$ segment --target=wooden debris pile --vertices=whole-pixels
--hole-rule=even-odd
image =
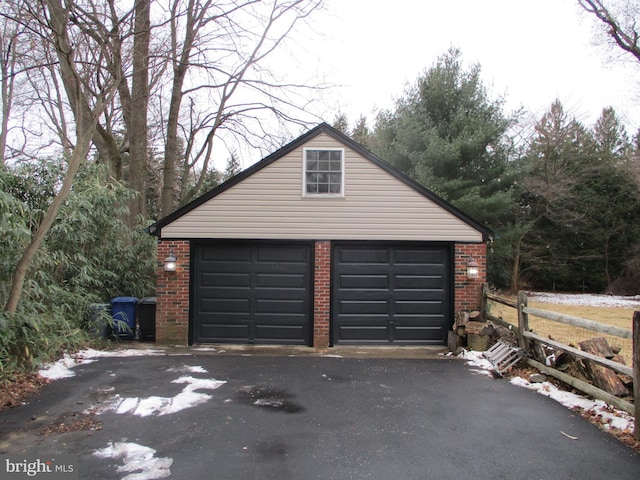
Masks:
[[[613,370],[597,364],[590,360],[578,358],[566,352],[556,351],[547,357],[547,362],[556,369],[585,382],[589,383],[606,392],[618,397],[628,397],[633,400],[633,380],[631,376],[616,372]],[[610,346],[605,337],[597,337],[579,342],[579,346],[582,351],[626,365],[625,359],[619,355],[620,348]]]
[[[485,351],[499,339],[507,344],[517,346],[517,337],[515,333],[507,328],[493,324],[484,320],[478,311],[471,312],[461,312],[457,315],[452,329],[449,333],[448,340],[448,348],[453,352],[457,354],[461,348],[467,348],[476,351]]]

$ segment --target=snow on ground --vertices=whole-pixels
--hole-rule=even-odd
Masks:
[[[101,405],[91,407],[91,411],[99,414],[108,411],[113,411],[117,414],[129,414],[144,417],[154,415],[163,415],[175,413],[204,403],[211,399],[210,395],[197,390],[215,390],[227,382],[214,379],[195,378],[188,375],[183,375],[170,383],[186,384],[182,391],[173,397],[152,396],[148,397],[129,397],[123,398],[116,394],[112,396]],[[40,376],[51,379],[57,379],[75,376],[72,367],[93,362],[100,358],[111,357],[127,357],[147,355],[164,355],[164,350],[146,350],[128,349],[104,351],[90,349],[79,352],[72,356],[67,354],[57,362],[44,368],[38,372]],[[201,366],[184,365],[177,367],[169,367],[166,372],[175,373],[209,373]]]
[[[164,397],[154,396],[142,398],[135,397],[123,398],[117,394],[113,395],[101,405],[90,407],[87,412],[98,414],[111,410],[117,414],[128,414],[142,417],[171,414],[200,405],[210,400],[212,396],[197,390],[215,390],[227,382],[209,378],[196,378],[187,374],[207,374],[207,370],[201,366],[183,365],[165,369],[170,373],[186,374],[170,382],[185,385],[181,392],[173,397]],[[117,467],[117,472],[124,475],[121,480],[149,480],[165,478],[171,476],[170,468],[174,459],[167,457],[156,457],[156,450],[150,447],[123,441],[121,442],[110,442],[106,448],[95,451],[94,455],[101,458],[121,459],[124,464]],[[40,376],[53,380],[75,376],[74,367],[94,362],[100,358],[111,357],[131,357],[147,355],[166,355],[164,350],[149,350],[127,349],[103,351],[87,349],[72,355],[66,354],[58,361],[45,367],[38,372]],[[99,391],[104,394],[114,392],[113,386]]]
[[[183,376],[170,383],[177,383],[186,384],[182,391],[173,397],[166,397],[154,396],[142,398],[136,397],[123,398],[116,394],[100,406],[89,409],[101,414],[105,411],[113,411],[117,414],[128,414],[143,417],[154,415],[158,416],[176,413],[186,409],[195,407],[206,402],[211,399],[211,395],[195,391],[197,390],[215,390],[227,382],[218,380],[194,378],[190,376]],[[197,370],[205,370],[200,367],[192,367]]]
[[[470,351],[463,350],[459,357],[467,360],[467,365],[472,366],[471,371],[477,374],[485,375],[489,376],[493,376],[493,367],[490,361],[483,357],[482,352]]]
[[[194,366],[184,365],[180,367],[171,367],[166,370],[167,372],[188,373],[208,373],[208,371],[202,367],[200,366]]]
[[[603,294],[581,294],[563,293],[541,292],[525,292],[530,300],[546,303],[592,306],[614,307],[635,308],[640,307],[640,295],[632,296],[619,296]]]
[[[106,448],[95,451],[94,455],[100,458],[122,459],[124,464],[117,468],[117,473],[129,473],[120,480],[148,480],[165,478],[171,475],[170,468],[174,459],[167,457],[155,457],[157,451],[153,448],[130,442],[110,442]]]
[[[127,349],[113,350],[103,351],[91,349],[87,349],[78,352],[74,355],[64,354],[63,358],[52,364],[45,365],[38,373],[42,377],[52,380],[71,377],[75,376],[75,372],[73,372],[72,368],[79,365],[88,364],[97,361],[98,358],[113,357],[126,357],[152,355],[163,355],[165,352],[161,350],[149,350]]]
[[[571,409],[577,408],[585,411],[592,412],[601,417],[603,425],[605,429],[614,428],[624,431],[633,431],[634,418],[625,412],[614,409],[604,402],[600,400],[595,400],[570,392],[558,389],[557,387],[549,382],[537,383],[532,383],[520,377],[514,377],[509,381],[513,384],[527,388],[549,397],[567,407]]]
[[[550,382],[532,383],[527,380],[520,377],[514,377],[509,381],[514,385],[524,387],[546,396],[571,409],[579,409],[593,414],[600,417],[603,428],[608,429],[614,428],[621,431],[632,432],[634,425],[634,418],[630,415],[623,411],[615,409],[604,402],[600,400],[591,399],[574,393],[561,390]],[[492,376],[493,366],[490,362],[483,357],[483,352],[469,351],[463,350],[459,357],[466,360],[467,365],[471,366],[473,371],[479,373],[484,370],[488,376]]]

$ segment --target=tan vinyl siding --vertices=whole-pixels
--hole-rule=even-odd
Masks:
[[[349,148],[345,148],[345,173],[344,198],[303,197],[303,146],[279,159],[162,228],[161,238],[315,239],[334,240],[396,240],[482,242],[482,234],[446,210]],[[308,148],[340,148],[345,147],[324,133],[304,144]]]

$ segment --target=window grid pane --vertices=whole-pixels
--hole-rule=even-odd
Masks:
[[[342,151],[338,150],[306,150],[306,193],[333,194],[340,194],[342,191]]]

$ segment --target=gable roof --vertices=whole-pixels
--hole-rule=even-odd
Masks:
[[[159,236],[162,228],[171,223],[236,185],[300,147],[319,135],[324,134],[343,144],[431,201],[479,232],[485,241],[493,238],[493,231],[475,220],[411,178],[398,170],[339,131],[326,123],[322,123],[278,150],[240,173],[151,225],[148,229],[149,233]]]

